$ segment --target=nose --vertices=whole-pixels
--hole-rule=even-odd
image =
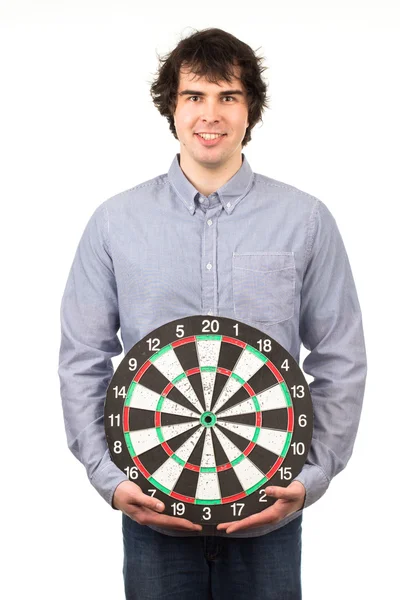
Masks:
[[[202,120],[205,121],[215,122],[220,120],[221,117],[220,112],[221,107],[219,103],[213,101],[203,102],[202,116]]]

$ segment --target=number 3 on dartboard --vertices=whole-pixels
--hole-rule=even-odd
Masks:
[[[203,518],[204,520],[208,520],[211,519],[211,511],[210,507],[204,507],[203,510]]]

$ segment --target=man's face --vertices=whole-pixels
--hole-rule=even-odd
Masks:
[[[246,91],[238,77],[239,73],[236,66],[235,77],[231,83],[222,80],[216,84],[208,82],[205,78],[199,78],[187,70],[181,70],[177,98],[177,104],[174,116],[176,132],[181,145],[181,157],[186,155],[203,167],[220,167],[236,154],[240,156],[242,148],[241,144],[248,126],[248,109]],[[213,140],[204,140],[199,133],[215,133],[224,134]]]

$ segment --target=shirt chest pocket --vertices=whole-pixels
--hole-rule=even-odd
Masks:
[[[233,253],[232,266],[234,313],[237,318],[246,320],[255,321],[271,324],[278,323],[290,319],[294,313],[295,283],[295,264],[293,252],[258,252],[254,253]]]

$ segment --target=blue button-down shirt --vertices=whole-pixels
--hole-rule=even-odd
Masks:
[[[59,370],[63,408],[68,444],[72,452],[85,466],[91,483],[111,506],[115,487],[127,477],[111,460],[105,437],[103,412],[107,387],[113,375],[112,357],[128,352],[133,345],[157,327],[175,319],[200,314],[235,318],[261,330],[276,340],[298,361],[301,343],[310,351],[303,363],[303,370],[314,378],[310,386],[314,412],[314,428],[311,448],[302,472],[296,477],[306,488],[305,508],[321,498],[332,478],[344,468],[351,455],[359,422],[366,377],[366,357],[360,308],[348,258],[334,218],[320,200],[294,187],[254,172],[243,153],[241,167],[229,181],[208,197],[201,195],[182,172],[177,153],[168,172],[108,199],[97,208],[87,224],[77,249],[63,295],[61,310],[62,331]],[[296,512],[277,524],[235,532],[234,537],[251,537],[267,533],[300,515]],[[205,533],[153,528],[168,535],[197,536]],[[216,535],[227,536],[224,531],[215,531]],[[123,348],[117,335],[120,329]]]

